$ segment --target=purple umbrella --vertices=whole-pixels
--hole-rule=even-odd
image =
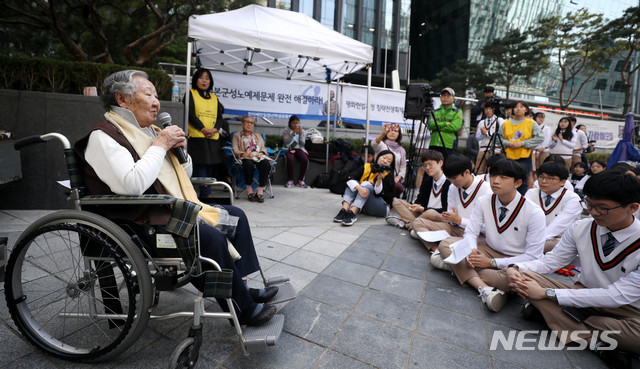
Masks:
[[[640,155],[631,142],[632,137],[634,128],[634,123],[633,114],[628,113],[625,118],[625,124],[623,132],[623,138],[619,141],[610,158],[607,163],[607,167],[610,168],[614,164],[618,162],[627,161],[637,161]]]

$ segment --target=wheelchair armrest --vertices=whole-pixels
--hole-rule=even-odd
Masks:
[[[174,204],[176,199],[170,195],[145,194],[147,195],[132,196],[116,195],[92,195],[83,197],[79,200],[81,205],[170,205]]]

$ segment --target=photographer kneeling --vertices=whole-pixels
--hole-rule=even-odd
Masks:
[[[385,217],[389,212],[389,208],[394,196],[393,194],[394,186],[394,178],[393,174],[395,169],[394,160],[394,154],[388,150],[383,150],[376,156],[375,164],[367,163],[363,166],[358,168],[351,173],[347,182],[347,187],[343,196],[342,208],[333,221],[349,227],[357,221],[356,214],[360,211],[368,215],[379,217]]]

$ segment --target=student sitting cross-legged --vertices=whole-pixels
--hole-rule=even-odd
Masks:
[[[388,223],[397,227],[402,228],[412,229],[412,222],[418,217],[424,217],[428,216],[428,210],[432,210],[436,215],[447,209],[447,199],[450,182],[445,176],[442,170],[443,161],[443,157],[442,153],[432,150],[425,150],[419,157],[426,175],[422,179],[418,195],[414,204],[408,202],[397,198],[393,200],[392,206],[399,216],[390,216],[386,218]],[[412,235],[416,234],[412,231]]]
[[[503,307],[507,297],[504,291],[495,287],[500,280],[499,270],[513,263],[538,259],[543,255],[545,224],[544,214],[538,205],[523,197],[516,189],[527,179],[527,169],[518,162],[508,159],[497,161],[490,169],[490,183],[493,194],[488,194],[479,199],[473,210],[471,217],[465,229],[463,242],[468,242],[473,250],[465,260],[451,266],[461,284],[468,284],[478,290],[483,301],[491,311],[498,311]],[[452,252],[448,244],[438,248],[443,258],[449,257]],[[484,224],[486,241],[477,238]]]
[[[440,242],[440,245],[448,245],[461,239],[464,233],[464,229],[467,225],[473,209],[479,198],[491,192],[490,184],[483,180],[481,176],[477,177],[471,173],[472,163],[467,157],[457,154],[448,156],[443,166],[443,172],[452,185],[449,189],[447,203],[449,209],[441,214],[431,210],[427,212],[433,212],[429,218],[418,217],[413,223],[414,232],[445,230],[452,236]],[[438,252],[431,255],[431,264],[441,269],[448,269],[448,265],[444,264]],[[436,251],[439,244],[420,240],[429,250]]]
[[[564,232],[577,218],[582,212],[582,208],[580,204],[580,197],[572,191],[564,187],[569,174],[568,170],[564,165],[551,162],[548,162],[541,165],[537,172],[538,184],[539,188],[532,188],[527,191],[525,197],[538,205],[544,211],[546,222],[546,227],[544,253],[550,252],[559,241]]]
[[[502,271],[508,278],[508,287],[529,300],[522,312],[529,315],[537,309],[551,330],[558,331],[559,338],[566,343],[581,338],[590,342],[590,347],[600,354],[611,367],[621,368],[631,357],[623,352],[640,354],[640,276],[640,221],[632,215],[639,209],[640,195],[640,181],[634,175],[604,172],[593,176],[587,181],[584,188],[585,198],[584,203],[592,218],[582,219],[572,224],[554,249],[537,260],[515,262]],[[568,285],[542,275],[550,273],[572,262],[579,254],[582,271],[576,284]],[[612,346],[611,339],[615,341],[617,348]],[[605,333],[608,339],[602,339]],[[634,361],[638,364],[637,356]]]

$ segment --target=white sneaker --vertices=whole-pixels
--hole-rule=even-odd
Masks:
[[[438,250],[431,255],[430,262],[430,264],[434,267],[438,269],[449,271],[452,271],[451,267],[446,263],[442,257],[442,256]]]
[[[493,287],[488,286],[488,287],[478,288],[482,302],[486,304],[489,310],[496,312],[500,311],[505,304],[507,299],[507,294],[503,291]]]
[[[389,216],[387,217],[386,218],[386,222],[394,227],[404,229],[406,225],[406,224],[401,218],[394,216]]]
[[[412,229],[410,233],[410,236],[415,239],[420,239],[420,238],[415,231],[415,230]]]

